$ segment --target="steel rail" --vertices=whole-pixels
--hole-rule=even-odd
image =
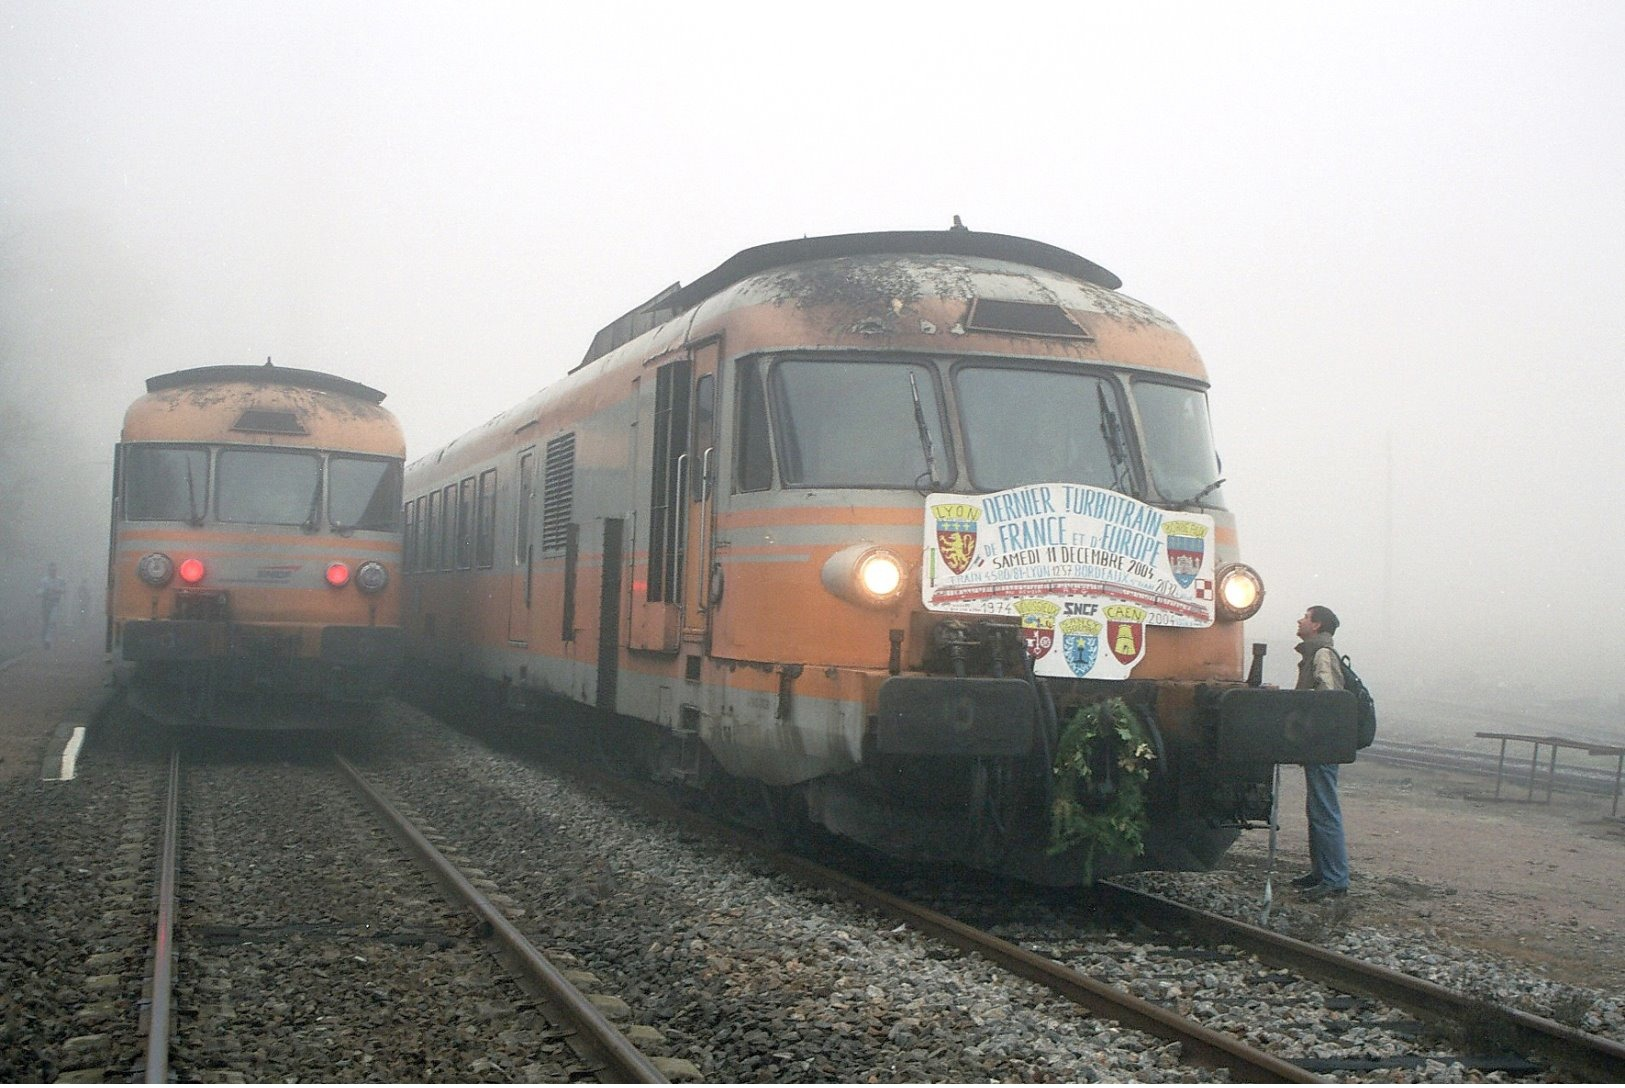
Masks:
[[[1043,986],[1103,1018],[1182,1045],[1185,1059],[1203,1067],[1229,1069],[1245,1082],[1318,1083],[1323,1079],[1299,1066],[1087,976],[1081,972],[943,914],[911,902],[815,862],[768,847],[746,833],[680,806],[653,790],[577,766],[571,770],[608,791],[631,796],[678,824],[699,828],[761,858],[788,875],[812,886],[833,889],[849,898],[902,921],[967,952],[977,954],[1013,973]]]
[[[169,1076],[169,1046],[172,1027],[172,994],[174,979],[173,933],[174,929],[176,876],[179,832],[179,793],[180,789],[179,752],[178,748],[171,750],[160,854],[156,921],[151,973],[152,992],[149,1005],[145,1071],[145,1084],[167,1083]]]
[[[1095,888],[1107,905],[1128,917],[1163,928],[1188,930],[1212,941],[1219,941],[1240,947],[1277,966],[1300,971],[1343,989],[1365,994],[1404,1009],[1426,1020],[1448,1019],[1482,1025],[1488,1023],[1506,1033],[1528,1052],[1586,1072],[1606,1083],[1625,1082],[1625,1045],[1522,1011],[1474,999],[1434,983],[1359,960],[1247,923],[1108,881],[1100,881]]]
[[[513,957],[529,980],[542,987],[552,1001],[575,1026],[586,1049],[600,1061],[612,1083],[668,1083],[667,1079],[512,923],[397,807],[376,790],[353,764],[335,752],[334,761],[384,821],[390,831],[412,851],[444,887],[450,890],[488,926],[495,940]]]

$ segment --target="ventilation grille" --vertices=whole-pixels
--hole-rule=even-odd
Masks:
[[[543,512],[540,542],[543,550],[564,549],[568,542],[568,529],[572,514],[575,435],[571,433],[554,438],[547,443],[545,456],[543,490]]]
[[[243,432],[290,435],[307,435],[307,431],[300,422],[296,412],[251,408],[244,411],[233,426],[233,430]]]
[[[978,298],[973,300],[970,314],[966,322],[967,330],[1084,340],[1093,340],[1092,335],[1074,321],[1060,306],[1050,303],[1038,303]]]

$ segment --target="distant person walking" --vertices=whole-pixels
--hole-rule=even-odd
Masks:
[[[67,592],[67,583],[58,576],[56,563],[49,563],[47,569],[47,573],[41,580],[38,591],[41,602],[41,640],[46,648],[50,648],[56,611],[62,598]]]
[[[1291,881],[1307,902],[1346,895],[1350,879],[1344,831],[1338,794],[1338,764],[1305,764],[1306,806],[1311,872]],[[1344,687],[1341,668],[1332,641],[1340,621],[1328,607],[1311,606],[1297,624],[1297,634],[1301,641],[1296,648],[1300,656],[1296,688],[1302,690],[1340,690]]]

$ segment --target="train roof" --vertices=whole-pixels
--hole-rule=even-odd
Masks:
[[[267,385],[280,385],[336,393],[379,405],[385,398],[385,393],[361,383],[327,373],[295,368],[275,367],[268,361],[261,365],[216,365],[177,371],[152,377],[145,382],[148,393],[199,385],[233,382]]]
[[[1123,286],[1120,278],[1107,269],[1072,252],[1035,240],[995,233],[974,232],[957,225],[944,231],[899,231],[856,233],[805,238],[769,243],[745,249],[686,286],[677,282],[603,328],[595,337],[580,365],[585,365],[745,278],[775,268],[814,260],[875,255],[967,256],[1004,260],[1063,274],[1114,291]]]

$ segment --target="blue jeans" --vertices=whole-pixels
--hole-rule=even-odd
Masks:
[[[1349,883],[1348,861],[1337,788],[1338,764],[1304,764],[1309,847],[1312,873],[1320,878],[1321,883],[1337,888],[1346,888]]]

